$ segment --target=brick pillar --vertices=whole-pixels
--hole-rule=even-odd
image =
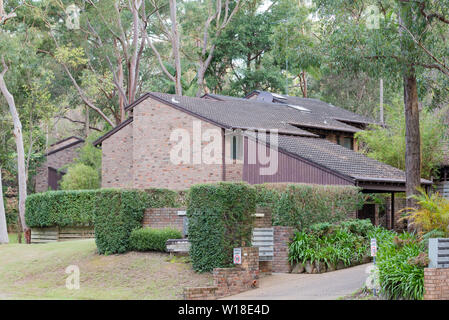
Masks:
[[[291,241],[293,237],[293,227],[278,226],[274,226],[274,254],[272,264],[272,272],[279,273],[288,273],[291,271],[291,267],[288,261],[288,245]]]
[[[424,300],[449,300],[449,269],[437,268],[424,268]]]
[[[259,249],[256,247],[243,247],[242,250],[242,262],[240,266],[241,269],[253,272],[259,271]]]

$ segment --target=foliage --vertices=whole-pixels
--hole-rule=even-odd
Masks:
[[[99,253],[103,254],[122,253],[129,249],[129,238],[131,231],[141,226],[141,221],[143,217],[144,209],[152,207],[164,207],[172,205],[173,191],[160,189],[143,191],[119,189],[102,189],[100,190],[63,191],[52,191],[30,195],[26,202],[26,223],[31,227],[73,226],[84,225],[95,227],[95,237]]]
[[[273,212],[273,219],[274,225],[292,226],[299,230],[305,229],[315,223],[322,222],[336,222],[347,219],[348,215],[356,211],[363,204],[363,197],[358,188],[351,186],[310,185],[309,185],[305,184],[288,184],[284,191],[279,191],[279,197],[277,201],[276,193],[264,191],[265,199],[261,199],[263,204],[271,200],[276,201],[272,204]]]
[[[361,142],[361,151],[369,157],[373,158],[402,170],[405,170],[405,118],[400,101],[395,100],[392,106],[385,106],[386,112],[386,127],[374,125],[369,130],[361,131],[356,134],[356,138]],[[447,128],[443,121],[444,117],[440,114],[434,112],[423,110],[420,115],[420,122],[422,157],[422,176],[429,179],[437,174],[437,170],[442,161],[444,153],[444,145],[447,141],[445,135]]]
[[[141,228],[132,231],[130,237],[130,249],[138,251],[166,251],[166,241],[169,239],[178,239],[182,238],[181,232],[175,229],[170,228],[158,229],[145,228]]]
[[[256,204],[256,194],[254,188],[244,183],[236,183],[222,182],[215,184],[203,184],[192,186],[188,193],[188,204],[187,215],[189,219],[188,233],[191,246],[190,253],[194,270],[201,272],[209,271],[217,267],[228,267],[232,261],[232,251],[234,247],[250,246],[251,242],[252,228]]]
[[[363,259],[368,255],[369,244],[368,229],[373,229],[374,227],[369,220],[350,220],[342,224],[320,223],[310,226],[309,231],[297,231],[292,243],[289,246],[289,259],[290,263],[324,263],[328,267],[332,265],[335,268],[340,261],[346,266],[362,263]]]
[[[92,142],[96,140],[103,134],[94,132],[87,137],[83,146],[78,149],[78,155],[74,160],[74,164],[82,163],[83,164],[91,167],[97,170],[101,175],[101,170],[102,154],[101,149],[94,146]]]
[[[408,233],[398,234],[381,228],[377,228],[370,236],[377,239],[378,248],[376,262],[379,272],[381,291],[387,298],[394,299],[413,299],[418,300],[422,299],[424,291],[424,267],[427,266],[426,255],[427,246],[424,241],[420,241],[416,235]]]
[[[425,190],[419,188],[419,194],[412,197],[417,201],[418,208],[407,208],[406,214],[402,219],[410,220],[410,224],[416,227],[424,233],[439,231],[442,233],[443,237],[449,237],[449,200],[444,198],[438,193],[427,194]]]
[[[61,178],[60,186],[62,190],[75,190],[92,189],[96,189],[100,188],[100,179],[98,171],[93,168],[82,163],[78,163],[69,167],[66,174]]]

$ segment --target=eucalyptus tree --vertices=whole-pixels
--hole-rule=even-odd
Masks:
[[[25,220],[25,203],[27,195],[27,182],[25,166],[25,154],[23,142],[22,126],[15,102],[15,100],[8,87],[5,78],[6,74],[9,69],[5,59],[6,52],[6,47],[5,42],[10,42],[8,38],[12,38],[12,41],[17,41],[14,34],[10,35],[6,34],[6,31],[2,29],[0,32],[1,41],[0,62],[2,66],[2,70],[0,72],[0,90],[7,103],[8,104],[14,127],[13,133],[15,138],[17,153],[18,180],[19,182],[19,215],[22,229],[25,231],[28,229]],[[0,20],[3,25],[10,19],[16,16],[14,10],[13,10],[6,14],[3,1],[0,4]],[[1,196],[3,201],[3,193]],[[17,52],[12,53],[17,55]]]
[[[275,21],[269,8],[264,8],[264,1],[247,1],[235,16],[233,20],[223,32],[220,37],[215,40],[216,46],[215,52],[205,76],[206,85],[212,92],[236,95],[245,95],[255,89],[275,91],[280,91],[283,87],[283,77],[279,68],[275,64],[274,58],[277,54],[271,53],[274,47],[272,39]]]
[[[421,152],[419,122],[419,100],[429,88],[424,79],[429,70],[435,70],[445,76],[449,75],[448,64],[446,60],[446,55],[448,48],[446,38],[449,31],[449,1],[409,0],[360,0],[356,1],[342,0],[316,0],[319,15],[324,26],[325,50],[335,69],[343,70],[364,71],[373,77],[402,82],[404,97],[404,108],[406,127],[406,146],[405,157],[407,206],[412,207],[415,203],[410,196],[417,193],[416,188],[420,185],[421,171]]]
[[[208,0],[203,2],[193,1],[184,2],[184,14],[181,22],[182,28],[185,33],[183,40],[187,43],[186,48],[190,59],[196,62],[197,66],[196,76],[198,89],[195,96],[199,96],[206,91],[205,76],[213,58],[217,47],[217,41],[233,19],[239,10],[249,1],[247,0]]]
[[[303,1],[294,2],[287,0],[278,0],[271,10],[276,23],[274,29],[272,40],[275,45],[274,49],[277,53],[276,58],[276,62],[279,67],[284,70],[287,79],[285,91],[288,95],[289,87],[288,75],[293,73],[296,84],[295,87],[299,87],[301,93],[304,98],[308,97],[308,73],[314,75],[318,74],[322,61],[322,56],[318,50],[321,36],[317,26],[317,22],[313,18],[313,7],[307,4]]]

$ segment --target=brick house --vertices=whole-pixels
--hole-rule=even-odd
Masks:
[[[45,155],[46,158],[43,164],[37,169],[37,173],[35,177],[35,192],[44,192],[50,190],[59,190],[59,182],[63,175],[64,174],[63,169],[64,166],[71,163],[77,155],[77,150],[84,141],[83,139],[72,136],[52,144]]]
[[[254,184],[269,182],[288,182],[360,186],[364,192],[391,193],[394,201],[394,192],[405,192],[405,175],[402,171],[358,153],[354,134],[375,121],[318,100],[276,95],[257,91],[244,98],[229,97],[209,94],[200,98],[196,98],[159,93],[147,93],[126,108],[130,118],[97,140],[94,145],[102,147],[102,187],[143,188],[157,187],[181,190],[198,183],[225,181],[244,181]],[[208,152],[212,143],[217,147],[211,156]],[[422,180],[423,185],[431,185],[430,181]]]

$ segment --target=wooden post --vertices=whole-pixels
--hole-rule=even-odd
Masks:
[[[392,192],[391,195],[391,212],[390,217],[391,215],[390,225],[390,229],[394,230],[395,219],[394,214],[395,216],[395,199],[394,192]]]

